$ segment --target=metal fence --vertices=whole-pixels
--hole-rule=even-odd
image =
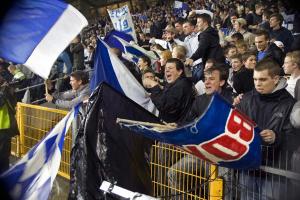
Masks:
[[[67,111],[49,108],[40,106],[32,105],[28,104],[18,103],[17,108],[17,116],[20,134],[18,141],[19,141],[19,148],[16,144],[12,150],[20,149],[17,151],[18,155],[22,156],[25,154],[49,132],[67,113]],[[63,149],[61,162],[59,170],[59,175],[66,178],[70,178],[70,161],[71,139],[71,131],[69,130],[66,136],[65,140],[64,149]]]
[[[300,153],[296,154],[290,151],[281,151],[277,152],[270,148],[264,147],[263,153],[265,158],[264,163],[260,170],[254,171],[247,171],[231,170],[213,165],[211,165],[184,152],[174,146],[160,143],[156,143],[152,146],[151,155],[151,173],[154,192],[153,196],[160,197],[163,199],[198,199],[196,200],[209,199],[214,200],[223,199],[300,199],[296,192],[300,189],[300,176],[299,172],[300,160]],[[17,110],[17,117],[20,131],[20,135],[12,139],[12,154],[18,156],[22,156],[54,127],[67,113],[67,111],[20,103],[18,103]],[[69,129],[65,142],[59,173],[62,176],[68,179],[70,178],[71,131]]]

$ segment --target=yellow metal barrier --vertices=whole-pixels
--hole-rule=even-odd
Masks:
[[[20,144],[20,155],[22,156],[25,154],[53,128],[67,113],[67,111],[49,108],[40,106],[32,105],[28,104],[18,103],[17,108],[17,113],[18,111],[17,117],[19,126],[20,134],[19,138]],[[62,153],[62,157],[61,164],[59,170],[59,175],[69,179],[70,177],[70,163],[71,137],[71,130],[69,130],[66,136],[64,148]]]
[[[217,167],[193,157],[171,145],[157,143],[152,146],[151,155],[151,174],[154,191],[154,196],[168,199],[174,197],[174,199],[209,199],[213,200],[222,199],[223,181],[217,177]],[[17,104],[17,116],[20,132],[20,136],[14,139],[14,146],[12,146],[12,152],[16,152],[16,155],[22,156],[48,133],[67,113],[67,111],[20,103]],[[71,138],[71,128],[66,136],[59,173],[60,175],[68,179],[70,178],[70,164]],[[179,165],[173,165],[183,158],[186,160],[186,163]],[[170,174],[174,175],[173,180],[170,185]]]

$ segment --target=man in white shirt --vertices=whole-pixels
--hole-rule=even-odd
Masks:
[[[300,79],[300,51],[298,51],[288,52],[284,60],[284,64],[283,66],[285,74],[289,74],[291,75],[287,82],[288,85],[286,89],[294,98],[295,96],[295,88],[297,80]]]
[[[187,51],[186,57],[191,57],[196,50],[197,50],[199,41],[198,42],[198,38],[199,32],[198,33],[195,29],[195,25],[197,25],[191,20],[186,20],[183,24],[183,31],[186,36],[184,42],[184,46],[186,47]]]

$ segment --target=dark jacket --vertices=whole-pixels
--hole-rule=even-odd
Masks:
[[[290,31],[284,27],[279,28],[281,29],[275,30],[271,30],[270,33],[271,39],[275,39],[277,41],[281,41],[284,45],[285,52],[289,52],[290,49],[292,45],[294,39],[292,34],[291,31]]]
[[[277,62],[280,65],[278,66],[282,66],[283,64],[285,55],[283,51],[273,43],[270,43],[270,44],[267,50],[266,49],[266,54],[264,58],[270,58]]]
[[[219,39],[218,32],[214,29],[215,28],[209,27],[201,33],[199,34],[198,39],[199,43],[198,48],[194,54],[191,57],[192,60],[199,60],[197,59],[202,58],[203,66],[206,63],[207,59],[212,58],[217,61],[221,63],[224,63],[225,59],[223,53],[223,51],[219,43]]]
[[[233,72],[233,87],[235,90],[237,94],[245,93],[253,89],[254,87],[253,74],[253,70],[250,70],[244,67],[242,67],[239,71],[235,72]]]
[[[73,57],[73,71],[78,70],[83,70],[84,68],[84,49],[83,45],[79,42],[80,43],[70,44],[70,52],[72,53]]]
[[[280,82],[274,92],[270,94],[262,94],[258,93],[255,89],[243,95],[241,102],[236,107],[257,123],[258,127],[262,130],[269,129],[274,131],[276,135],[275,142],[271,145],[275,148],[267,152],[263,150],[263,157],[268,159],[268,163],[271,164],[273,159],[275,163],[280,163],[279,158],[278,159],[279,153],[276,151],[284,151],[287,149],[291,149],[293,145],[292,142],[295,135],[295,131],[292,126],[290,122],[289,117],[295,101],[291,95],[286,91],[285,87],[286,85],[285,80],[281,79]],[[268,145],[267,144],[263,142],[264,145]],[[261,163],[264,165],[267,163]]]
[[[170,84],[166,84],[166,85],[162,91],[158,85],[150,89],[151,94],[151,98],[153,102],[159,111],[159,115],[161,119],[167,122],[177,122],[183,119],[187,113],[191,105],[194,98],[194,94],[192,82],[185,77],[179,77],[175,82]]]
[[[201,95],[196,97],[189,112],[186,116],[182,123],[188,123],[194,120],[199,117],[205,112],[209,105],[213,96],[213,94],[208,95],[208,94],[205,93]],[[222,89],[221,93],[220,94],[225,100],[232,104],[233,103],[234,93],[231,91],[233,90],[226,89]]]

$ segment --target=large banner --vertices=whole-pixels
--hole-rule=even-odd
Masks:
[[[134,39],[136,43],[137,41],[137,39],[131,14],[127,5],[126,5],[122,7],[114,10],[109,10],[108,8],[108,12],[109,14],[114,27],[116,30],[124,32],[131,35]]]

